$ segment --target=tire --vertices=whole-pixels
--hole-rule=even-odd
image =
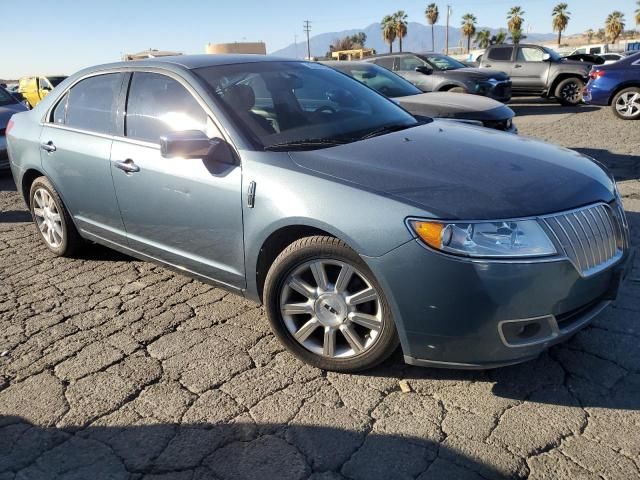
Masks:
[[[267,273],[263,296],[269,320],[274,334],[289,351],[304,362],[321,369],[342,372],[355,372],[374,367],[389,357],[396,349],[399,343],[393,319],[384,292],[371,271],[358,255],[343,242],[333,237],[313,236],[297,240],[280,253]]]
[[[618,92],[614,97],[612,101],[612,108],[616,116],[624,120],[640,120],[640,87],[631,87]]]
[[[51,252],[58,256],[70,257],[77,251],[82,241],[69,214],[60,197],[46,177],[42,176],[35,179],[30,187],[29,202],[31,215],[43,242]]]
[[[448,90],[447,91],[451,93],[460,93],[464,94],[468,93],[467,90],[462,87],[454,87]]]
[[[576,106],[582,102],[584,86],[584,82],[580,79],[576,77],[573,77],[562,80],[557,86],[555,92],[555,96],[560,104],[567,106]]]

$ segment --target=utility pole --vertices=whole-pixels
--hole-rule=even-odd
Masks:
[[[310,22],[309,20],[305,20],[303,29],[306,34],[307,40],[307,60],[311,60],[310,45],[310,40],[309,36],[311,29]]]
[[[448,55],[449,53],[449,26],[451,9],[450,5],[447,5],[446,24],[445,45],[445,54]]]

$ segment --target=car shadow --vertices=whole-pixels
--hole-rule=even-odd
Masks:
[[[521,98],[515,96],[508,105],[516,114],[516,118],[526,116],[555,115],[592,112],[600,109],[600,107],[587,105],[567,106],[561,105],[554,100],[538,97],[533,98],[525,97]]]
[[[640,179],[640,155],[618,154],[613,153],[608,150],[592,148],[585,148],[580,147],[571,149],[591,157],[604,164],[611,172],[617,181],[623,181],[627,180]]]
[[[20,416],[0,416],[3,452],[0,462],[0,478],[84,479],[91,478],[117,480],[135,478],[181,479],[216,479],[220,478],[256,480],[309,478],[314,472],[324,472],[318,478],[365,478],[369,479],[414,478],[426,472],[425,477],[436,480],[462,478],[502,479],[517,474],[524,476],[528,470],[523,460],[504,452],[510,460],[503,471],[493,466],[478,452],[472,456],[446,445],[442,432],[435,432],[432,439],[373,432],[369,434],[370,426],[366,425],[354,428],[324,427],[291,423],[258,423],[250,420],[215,423],[154,423],[126,426],[97,426],[60,428],[36,426]],[[201,412],[216,418],[220,412]]]
[[[0,170],[0,191],[16,191],[17,189],[10,171],[4,171]]]
[[[6,211],[0,211],[0,223],[22,223],[31,222],[32,218],[29,212],[25,210],[10,210]]]

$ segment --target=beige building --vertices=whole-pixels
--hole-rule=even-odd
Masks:
[[[259,54],[266,55],[266,46],[264,42],[232,42],[234,43],[207,44],[206,49],[206,54]]]

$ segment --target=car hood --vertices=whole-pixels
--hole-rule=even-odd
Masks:
[[[298,166],[361,188],[391,197],[420,208],[437,218],[474,220],[503,219],[533,216],[568,210],[599,201],[609,202],[614,199],[613,183],[606,171],[597,163],[576,152],[539,141],[482,128],[436,120],[426,125],[345,145],[320,150],[290,153],[291,158]]]
[[[506,105],[487,97],[459,93],[439,92],[435,92],[395,98],[393,99],[414,115],[422,115],[432,117],[487,121],[500,121],[515,117],[514,111]]]
[[[503,72],[498,70],[467,67],[469,68],[463,68],[452,70],[447,70],[438,72],[450,77],[462,77],[469,78],[471,77],[480,80],[487,80],[491,78],[501,81],[505,81],[509,80],[509,76]]]
[[[0,106],[0,129],[4,129],[7,125],[9,120],[13,114],[20,112],[27,111],[27,108],[20,104],[11,104],[9,105]]]

